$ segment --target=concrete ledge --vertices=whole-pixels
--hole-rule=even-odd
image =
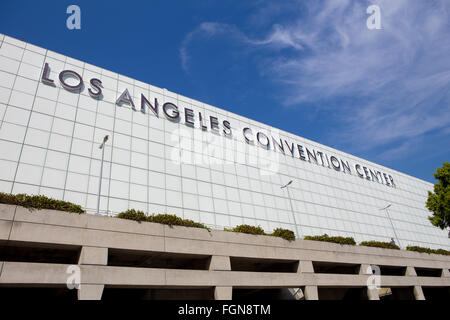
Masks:
[[[80,265],[81,285],[88,284],[92,285],[96,284],[127,287],[131,286],[138,287],[167,286],[178,287],[224,287],[247,288],[287,288],[307,286],[332,287],[366,287],[368,276],[364,275],[318,274],[307,273],[303,274],[291,273],[246,272],[230,271],[184,270],[123,267]],[[61,284],[65,285],[70,274],[66,271],[70,265],[37,263],[4,262],[2,272],[0,276],[0,284]],[[416,286],[437,287],[450,286],[450,278],[424,277],[381,276],[381,287],[412,287]]]
[[[103,216],[97,216],[89,214],[80,214],[46,209],[42,210],[30,210],[26,208],[18,206],[14,220],[18,222],[27,222],[39,224],[46,224],[56,226],[68,226],[78,228],[97,230],[123,232],[148,235],[164,236],[164,225],[153,223],[139,223],[134,221]],[[3,213],[0,209],[0,219],[3,219]],[[11,220],[12,218],[8,219],[8,215],[5,215],[5,220]],[[5,205],[0,204],[0,208]]]
[[[66,271],[69,265],[55,264],[27,263],[3,262],[2,272],[0,276],[0,284],[65,284],[69,275]]]
[[[119,248],[141,250],[149,250],[164,251],[164,237],[132,233],[112,231],[97,230],[84,228],[77,228],[66,226],[20,222],[14,222],[9,240],[48,243],[66,244],[73,245],[114,248]]]
[[[0,240],[9,240],[10,235],[13,223],[14,222],[10,221],[0,220]]]
[[[13,205],[10,205],[0,204],[0,220],[5,220],[10,221],[14,219],[14,217],[15,211],[17,206]]]
[[[29,209],[19,206],[17,207],[14,219],[15,222],[27,222],[31,223],[58,226],[68,226],[80,228],[86,228],[88,218],[86,214],[70,213],[61,211],[44,209],[44,210],[33,209]]]

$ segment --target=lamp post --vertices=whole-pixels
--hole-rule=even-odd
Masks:
[[[100,201],[101,191],[102,177],[103,169],[104,155],[105,145],[108,140],[109,136],[107,135],[106,135],[103,140],[102,144],[98,147],[102,150],[101,166],[100,170],[99,185],[98,195],[97,208],[96,215],[99,215]]]
[[[386,210],[387,216],[391,224],[391,226],[393,230],[395,237],[399,246],[400,248],[401,246],[399,239],[397,235],[392,221],[390,217],[390,215],[388,209],[389,208],[393,205],[389,204],[385,207],[378,210]]]
[[[292,214],[295,227],[295,229],[296,237],[299,238],[299,234],[298,230],[295,216],[293,208],[292,202],[289,191],[288,186],[294,181],[290,180],[288,183],[283,186],[279,187],[282,189],[286,188],[288,195],[289,200]]]

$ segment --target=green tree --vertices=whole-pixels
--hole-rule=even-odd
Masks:
[[[433,213],[431,217],[430,215],[428,218],[434,226],[444,229],[450,226],[450,163],[444,162],[442,168],[438,168],[434,174],[433,172],[434,177],[439,181],[434,185],[434,192],[428,192],[428,198],[426,203],[426,207]]]

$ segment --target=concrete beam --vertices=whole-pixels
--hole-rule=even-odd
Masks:
[[[81,250],[81,252],[78,264],[91,265],[107,265],[108,253],[108,248],[95,247],[91,247],[83,246]]]
[[[78,290],[77,294],[78,298],[78,300],[101,300],[104,288],[104,285],[94,284],[82,284]]]
[[[13,222],[12,221],[0,220],[0,240],[9,240],[10,235],[13,224]]]
[[[0,220],[5,220],[12,221],[14,218],[15,213],[17,206],[13,205],[9,205],[1,204],[0,207]]]
[[[316,286],[305,286],[304,295],[306,300],[317,300],[319,299],[318,294],[318,287]]]
[[[224,287],[215,287],[214,290],[214,299],[217,300],[232,300],[232,288],[231,286],[228,286]]]
[[[0,204],[0,240],[9,240],[10,235],[13,223],[15,213],[17,206],[13,205],[6,205],[2,204],[1,206]]]
[[[421,286],[414,286],[413,292],[414,294],[415,299],[418,300],[425,300],[425,295],[424,297],[423,291]]]
[[[218,270],[227,271],[231,270],[231,266],[230,257],[228,256],[212,256],[210,260],[209,269],[209,270],[213,271],[214,270]]]
[[[56,264],[33,263],[13,262],[3,262],[2,272],[0,276],[0,284],[23,284],[27,285],[42,284],[61,284],[66,285],[69,275],[66,268],[70,265]]]
[[[170,269],[118,267],[95,265],[80,265],[81,285],[100,284],[120,286],[153,286],[158,287],[171,286],[204,287],[279,288],[293,288],[306,286],[339,287],[365,287],[367,283],[367,276],[361,275],[348,275],[301,273],[248,272]],[[3,262],[3,270],[0,276],[0,284],[23,284],[27,285],[40,284],[59,284],[66,285],[69,276],[68,269],[70,265],[58,264],[30,263],[14,262]],[[418,286],[437,287],[450,286],[450,278],[434,277],[418,277],[382,276],[381,285],[388,287],[411,287]]]

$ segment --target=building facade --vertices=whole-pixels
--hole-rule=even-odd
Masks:
[[[105,145],[99,214],[112,215],[131,208],[149,213],[168,213],[201,222],[218,229],[242,224],[259,225],[267,231],[280,227],[295,231],[298,236],[324,234],[354,237],[356,241],[374,240],[385,241],[395,238],[401,246],[414,245],[450,250],[447,232],[432,226],[427,218],[430,214],[425,206],[428,190],[432,190],[432,184],[315,142],[189,98],[0,34],[0,192],[39,194],[80,204],[90,213],[96,213],[100,178],[102,151],[99,147],[105,136],[110,137]]]

